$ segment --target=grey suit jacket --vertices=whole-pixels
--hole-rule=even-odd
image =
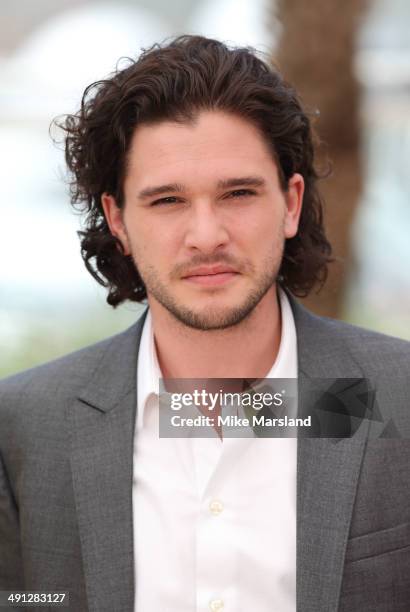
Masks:
[[[136,367],[143,317],[134,326],[119,335],[48,364],[19,374],[0,383],[0,590],[70,591],[70,611],[127,612],[133,611],[134,586],[132,518],[132,478],[133,442],[136,406]],[[300,402],[307,382],[312,377],[367,377],[377,389],[377,399],[384,423],[367,421],[350,439],[298,439],[297,516],[297,612],[402,612],[410,610],[410,365],[409,343],[315,316],[291,299],[297,330]],[[378,426],[377,435],[370,435]]]

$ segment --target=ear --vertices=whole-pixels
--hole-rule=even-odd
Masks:
[[[111,232],[111,234],[119,239],[123,247],[125,255],[129,255],[131,251],[125,227],[123,221],[123,211],[117,205],[114,197],[107,193],[103,193],[101,197],[101,201],[105,217]]]
[[[304,190],[304,180],[301,174],[296,173],[288,180],[288,189],[285,194],[286,203],[286,207],[284,227],[285,237],[288,238],[292,238],[297,234],[300,216],[302,210],[302,206]]]

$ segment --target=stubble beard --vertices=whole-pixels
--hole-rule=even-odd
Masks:
[[[152,295],[174,318],[187,327],[201,331],[224,330],[238,325],[248,318],[263,298],[276,282],[282,259],[284,247],[284,239],[280,248],[266,258],[263,268],[264,272],[255,279],[254,286],[248,293],[240,305],[232,307],[213,308],[208,305],[201,312],[197,312],[176,301],[165,285],[159,279],[156,270],[148,264],[142,271],[138,268],[141,277],[145,285],[148,295]],[[218,299],[219,288],[215,293],[215,299]]]

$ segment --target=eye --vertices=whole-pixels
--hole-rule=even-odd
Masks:
[[[177,197],[172,196],[168,196],[168,197],[161,198],[152,202],[150,206],[157,206],[174,204],[180,201]]]
[[[249,196],[256,195],[256,191],[249,189],[239,189],[229,193],[227,197],[240,198],[246,197]]]

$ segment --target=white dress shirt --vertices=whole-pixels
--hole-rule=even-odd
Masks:
[[[296,438],[192,438],[158,438],[158,396],[160,372],[154,344],[151,317],[149,311],[143,329],[139,353],[137,378],[138,386],[138,405],[134,455],[133,499],[135,579],[135,612],[274,612],[296,612]],[[282,318],[282,332],[278,355],[266,378],[297,378],[297,355],[296,332],[292,313],[286,294],[280,290],[280,303]]]

